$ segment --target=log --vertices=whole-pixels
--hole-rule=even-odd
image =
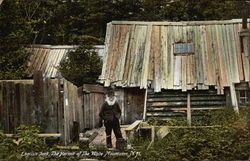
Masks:
[[[176,113],[178,112],[171,112],[173,113],[167,112],[169,113],[163,112],[154,112],[152,113],[148,112],[147,115],[149,117],[181,117],[185,116],[185,112],[178,111],[180,112]]]
[[[129,125],[130,126],[125,129],[123,129],[127,132],[129,132],[133,130],[138,126],[139,126],[139,124],[143,121],[141,120],[136,120],[133,124]]]
[[[150,22],[134,21],[112,21],[111,24],[114,25],[150,25],[148,24],[152,25],[163,26],[161,25],[168,26],[182,26],[193,25],[191,26],[200,25],[216,25],[233,24],[237,24],[241,23],[241,21],[240,19],[237,19],[233,20],[225,20],[215,21],[217,20],[209,21],[190,21],[174,22]]]
[[[41,133],[37,135],[39,136],[37,137],[61,137],[61,133]],[[12,134],[6,133],[8,134],[3,134],[6,135],[8,137],[12,137],[16,134]]]
[[[220,128],[224,126],[218,125],[214,125],[212,126],[154,126],[154,127],[159,128],[163,127],[167,127],[171,129],[192,129],[207,128]],[[140,129],[148,129],[152,128],[152,126],[142,126],[144,127],[140,127]]]
[[[153,107],[151,108],[147,108],[147,111],[157,111],[155,112],[160,111],[186,111],[187,109],[186,107],[180,108],[173,108],[159,107],[155,108],[157,107]],[[194,107],[190,109],[192,110],[190,111],[201,110],[221,110],[225,108],[221,107]]]

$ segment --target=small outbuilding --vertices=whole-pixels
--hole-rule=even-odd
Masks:
[[[34,72],[38,71],[42,71],[44,77],[49,78],[56,78],[61,76],[58,69],[61,61],[62,61],[67,58],[67,54],[71,51],[77,50],[78,46],[76,45],[33,45],[27,49],[31,52],[31,55],[29,59],[27,72],[29,77],[33,77]],[[97,45],[93,46],[93,50],[95,50],[101,58],[103,57],[104,47],[103,45]]]

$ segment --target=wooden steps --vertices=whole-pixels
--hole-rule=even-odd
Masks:
[[[200,113],[195,111],[213,110],[217,110],[221,109],[225,106],[226,102],[226,98],[225,95],[218,95],[216,91],[217,90],[201,90],[197,91],[193,90],[194,91],[183,92],[180,90],[163,90],[163,91],[159,93],[155,93],[151,90],[148,90],[147,96],[146,115],[147,119],[154,117],[157,117],[163,119],[168,119],[182,117],[187,117],[187,94],[190,93],[190,102],[192,114],[193,116],[198,115]]]

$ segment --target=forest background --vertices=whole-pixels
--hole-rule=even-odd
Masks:
[[[104,43],[106,28],[106,24],[114,20],[152,21],[186,21],[209,20],[223,20],[228,19],[241,18],[241,10],[247,3],[243,1],[199,0],[195,1],[191,0],[52,0],[4,0],[0,6],[0,79],[23,79],[27,77],[26,73],[27,63],[29,55],[25,49],[28,45],[37,44],[62,45],[100,45]],[[85,71],[87,67],[79,65],[84,58],[89,59],[86,61],[92,61],[92,59],[85,56],[73,53],[68,61],[63,63],[61,69],[64,76],[77,85],[84,83],[93,83],[97,78],[101,69],[101,64],[96,56],[90,64],[96,64],[92,72],[86,74],[85,77],[90,77],[94,75],[95,79],[88,78],[84,80],[77,75],[72,75],[72,73],[78,73],[75,67],[79,67],[78,71]],[[89,53],[89,47],[85,46],[76,52],[83,53]]]

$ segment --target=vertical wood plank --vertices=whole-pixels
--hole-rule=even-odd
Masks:
[[[131,65],[132,54],[134,53],[134,47],[135,45],[134,43],[135,39],[134,41],[135,34],[134,36],[135,29],[135,25],[131,25],[133,26],[130,26],[130,30],[128,31],[130,35],[129,34],[128,46],[128,50],[127,52],[125,66],[124,73],[123,77],[125,81],[123,81],[123,86],[127,86],[129,84],[128,80],[129,82],[130,73],[129,73]]]
[[[147,104],[147,91],[148,93],[147,87],[145,91],[144,104],[143,117],[144,122],[146,119],[146,112],[147,108],[146,110]]]
[[[69,105],[68,94],[68,86],[67,81],[64,81],[64,143],[65,145],[69,142],[70,138],[70,131],[69,127],[70,123],[69,121],[70,117]]]
[[[151,41],[152,31],[152,25],[148,25],[147,30],[146,40],[145,47],[145,51],[143,60],[142,73],[141,82],[141,86],[139,87],[143,88],[147,88],[147,83],[149,82],[147,82],[150,70],[149,66],[150,58]]]
[[[169,60],[168,60],[170,56],[169,54],[172,54],[168,52],[168,39],[167,35],[168,31],[168,28],[164,26],[161,26],[161,50],[160,48],[161,52],[161,65],[160,69],[161,79],[160,85],[161,83],[161,88],[162,88],[166,89],[168,84],[168,80],[167,82],[168,76],[169,64]]]
[[[44,119],[43,121],[44,111],[44,95],[45,97],[44,92],[44,88],[43,73],[40,71],[36,71],[34,74],[34,80],[35,102],[37,106],[36,107],[36,119],[37,123],[41,126],[42,129],[45,129],[46,127]]]
[[[3,111],[4,119],[4,130],[6,133],[10,133],[9,122],[9,107],[8,109],[9,103],[8,104],[9,100],[9,91],[8,84],[7,82],[3,82],[4,90],[3,92],[4,98],[3,97],[4,102],[4,113]]]
[[[8,94],[9,92],[8,99],[8,106],[7,106],[9,114],[9,131],[10,133],[14,133],[15,126],[14,125],[14,112],[15,114],[14,107],[14,103],[15,93],[14,86],[15,88],[14,83],[15,82],[8,82]]]
[[[231,99],[232,105],[234,110],[238,115],[239,113],[239,111],[237,98],[234,84],[232,83],[230,87]]]
[[[25,110],[27,106],[26,104],[25,97],[26,99],[26,94],[24,89],[24,85],[22,82],[20,85],[20,93],[22,93],[20,96],[20,122],[21,124],[25,124],[26,123],[25,120],[25,114],[26,110]]]
[[[17,128],[20,124],[20,104],[21,106],[20,101],[20,95],[23,93],[20,93],[20,83],[16,83],[15,86],[15,96],[14,100],[15,98],[14,105],[14,127]],[[0,95],[0,103],[1,101],[1,94]],[[1,93],[1,89],[0,88],[0,93]],[[1,108],[0,110],[1,112]],[[1,118],[1,114],[0,116]]]
[[[58,123],[58,130],[57,128],[58,132],[60,132],[62,135],[61,139],[63,142],[65,137],[64,124],[64,119],[63,121],[64,113],[64,98],[63,87],[64,89],[63,85],[64,87],[63,79],[58,78],[57,80],[58,88],[57,92],[58,96],[58,115],[57,113],[58,121],[57,119]]]
[[[182,91],[187,91],[187,77],[186,79],[187,73],[187,56],[182,56],[181,59],[181,63],[182,67],[181,72],[182,76],[181,74],[182,82],[181,83]]]
[[[134,64],[132,65],[131,74],[130,83],[132,87],[139,86],[140,86],[141,82],[142,72],[144,58],[145,50],[146,37],[147,31],[147,27],[145,26],[139,26],[136,28],[136,32],[138,35],[138,37],[136,37],[136,43],[134,57]]]
[[[4,107],[3,100],[4,102],[3,97],[4,97],[3,94],[3,83],[1,80],[0,85],[0,119],[1,117],[0,122],[0,128],[3,129],[4,129],[4,118],[3,120],[4,116],[3,111],[4,109]]]
[[[155,59],[154,64],[154,88],[155,92],[157,92],[161,91],[161,76],[160,72],[161,62],[161,49],[159,44],[161,44],[161,40],[160,38],[161,34],[161,30],[160,26],[153,26],[152,31],[152,38],[151,43],[152,41],[151,47],[151,51],[154,56]]]
[[[188,125],[191,126],[191,104],[190,93],[187,93],[187,117]]]
[[[79,116],[79,124],[80,130],[81,132],[84,128],[84,120],[83,105],[84,107],[83,100],[84,102],[83,97],[83,88],[81,87],[77,89],[77,99],[78,103],[77,104]]]
[[[243,63],[241,62],[243,62],[242,58],[241,49],[240,38],[239,31],[239,27],[238,29],[239,25],[237,24],[235,25],[234,26],[234,35],[235,39],[236,43],[235,41],[236,44],[237,58],[239,73],[240,82],[241,81],[245,80],[244,79]]]

